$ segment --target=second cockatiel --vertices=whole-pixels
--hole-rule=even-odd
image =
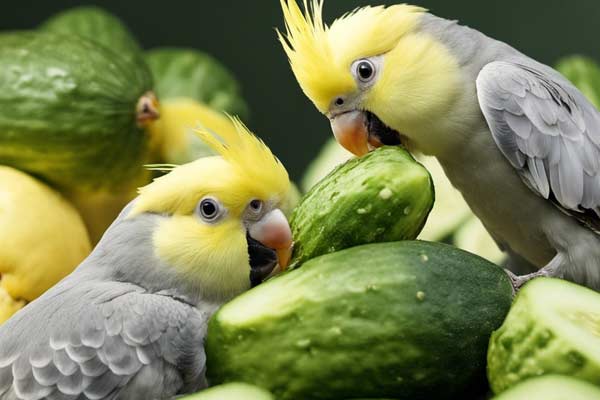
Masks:
[[[265,279],[280,264],[285,267],[291,249],[291,234],[289,226],[279,207],[286,202],[290,186],[286,170],[265,145],[236,121],[237,132],[224,134],[220,138],[208,133],[199,133],[218,156],[204,158],[178,167],[142,189],[138,197],[130,203],[107,231],[91,255],[72,273],[54,287],[20,311],[0,327],[0,399],[165,399],[178,394],[194,392],[206,385],[203,343],[209,317],[220,305]]]
[[[349,13],[326,26],[322,19],[322,1],[313,1],[304,14],[294,0],[281,0],[288,33],[279,35],[294,73],[304,92],[330,121],[338,142],[359,156],[378,146],[400,144],[438,158],[447,175],[495,239],[511,256],[511,268],[516,272],[534,274],[512,279],[517,287],[530,278],[541,275],[563,277],[600,291],[600,114],[578,89],[555,70],[528,57],[506,44],[492,39],[477,31],[431,14],[418,7],[407,5],[364,7]]]

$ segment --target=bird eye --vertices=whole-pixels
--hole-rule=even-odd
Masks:
[[[249,203],[249,207],[252,212],[256,214],[259,214],[262,210],[263,206],[263,202],[261,200],[255,199]]]
[[[372,79],[375,74],[375,67],[371,61],[367,60],[360,60],[356,65],[356,74],[361,82],[367,82]]]
[[[214,222],[221,213],[221,208],[219,203],[215,199],[211,198],[203,198],[199,203],[197,207],[198,208],[197,212],[205,222]]]

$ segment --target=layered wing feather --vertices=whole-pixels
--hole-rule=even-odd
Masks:
[[[205,359],[202,344],[208,318],[193,307],[170,297],[146,293],[140,288],[133,285],[114,283],[86,283],[75,287],[67,282],[30,305],[0,328],[0,399],[100,399],[123,398],[160,398],[178,393],[183,386],[195,380],[194,384],[201,385]]]
[[[477,79],[477,88],[479,104],[497,145],[503,154],[518,171],[525,183],[539,195],[552,201],[565,212],[578,219],[596,232],[600,231],[600,114],[588,100],[571,84],[555,72],[542,71],[533,67],[509,62],[497,61],[484,66]]]

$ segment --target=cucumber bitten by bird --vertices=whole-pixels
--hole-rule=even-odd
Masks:
[[[86,399],[114,398],[163,399],[179,394],[192,393],[206,386],[203,342],[209,317],[220,305],[265,279],[279,266],[284,267],[291,251],[291,230],[280,207],[287,202],[290,186],[288,175],[284,167],[268,148],[235,119],[236,131],[221,134],[219,138],[205,132],[198,133],[218,156],[204,158],[177,167],[140,190],[139,196],[128,205],[107,231],[93,252],[67,277],[0,326],[0,399],[28,399],[76,397]]]
[[[533,277],[544,275],[565,278],[598,290],[600,283],[600,113],[575,86],[555,70],[530,58],[504,43],[488,37],[478,31],[430,14],[423,8],[407,5],[364,7],[347,14],[326,26],[322,18],[323,1],[305,2],[307,10],[303,13],[295,0],[280,0],[287,28],[279,37],[300,86],[321,113],[328,117],[338,142],[357,155],[363,155],[375,147],[398,144],[437,157],[449,178],[496,241],[510,255],[509,268],[523,276],[512,276],[516,288]]]

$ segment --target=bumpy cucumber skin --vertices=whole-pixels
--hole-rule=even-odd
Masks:
[[[126,26],[118,18],[99,7],[93,6],[80,6],[63,11],[51,17],[42,24],[39,28],[41,30],[58,33],[75,34],[104,46],[112,51],[119,56],[126,59],[130,63],[134,63],[140,68],[148,68],[142,60],[143,55],[142,50],[138,43]]]
[[[243,119],[248,117],[248,107],[242,97],[239,86],[233,75],[218,61],[207,54],[191,49],[165,47],[148,51],[145,58],[153,74],[155,83],[155,91],[159,99],[186,97],[194,99],[207,105],[214,109],[238,116]]]
[[[275,278],[240,296],[222,308],[210,321],[206,346],[209,381],[214,384],[230,381],[245,381],[268,389],[279,399],[320,399],[375,398],[415,399],[450,398],[477,382],[485,368],[485,357],[489,336],[502,322],[512,300],[512,287],[505,271],[481,258],[444,244],[413,241],[363,245],[313,259],[300,268]],[[226,319],[228,314],[244,315],[249,299],[265,293],[267,307],[260,311],[252,310],[253,319],[239,323]]]
[[[434,189],[431,177],[426,169],[414,160],[410,154],[400,147],[381,147],[361,158],[354,158],[339,166],[313,187],[304,197],[293,213],[290,219],[295,243],[292,267],[317,256],[330,253],[353,246],[369,243],[415,239],[420,232],[434,203]]]
[[[125,61],[99,45],[74,35],[58,34],[46,32],[14,32],[0,35],[0,163],[26,171],[62,188],[92,189],[112,188],[139,175],[146,153],[147,137],[136,125],[136,102],[151,86],[151,76],[146,69]]]
[[[545,293],[552,292],[560,296],[562,286],[563,290],[569,286],[575,286],[577,290],[590,290],[566,281],[547,278],[536,278],[520,290],[509,313],[501,327],[492,334],[489,347],[487,368],[490,385],[494,393],[499,393],[526,379],[546,374],[558,374],[576,377],[597,384],[600,376],[600,363],[591,359],[573,347],[571,343],[553,333],[554,325],[543,319],[538,317],[534,310],[539,306],[540,298],[537,294],[539,289],[548,284],[556,286],[546,289]]]

